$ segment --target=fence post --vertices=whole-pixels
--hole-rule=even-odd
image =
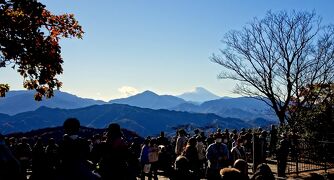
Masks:
[[[325,169],[325,173],[327,173],[327,147],[325,142],[323,142],[323,144],[325,151],[325,157],[324,155],[325,163],[324,167]]]
[[[296,173],[298,177],[299,173],[299,168],[298,163],[299,165],[299,155],[297,151],[296,156]]]

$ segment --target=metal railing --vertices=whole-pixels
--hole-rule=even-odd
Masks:
[[[310,142],[303,140],[298,140],[298,143],[290,148],[290,152],[289,156],[286,170],[288,174],[295,173],[297,174],[303,172],[321,170],[325,170],[325,173],[329,169],[334,167],[334,142],[328,141],[324,141]]]

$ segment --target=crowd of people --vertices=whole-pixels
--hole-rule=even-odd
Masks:
[[[239,132],[219,129],[209,134],[197,129],[189,133],[182,129],[178,129],[175,136],[167,138],[163,131],[158,137],[146,137],[143,141],[137,137],[130,139],[124,138],[120,126],[114,123],[109,125],[105,134],[96,134],[88,140],[79,136],[80,122],[75,118],[69,118],[63,123],[64,133],[62,141],[58,143],[51,137],[45,145],[41,138],[36,138],[33,144],[29,144],[28,138],[22,137],[18,142],[15,138],[0,136],[0,180],[8,180],[46,180],[70,180],[74,179],[87,180],[100,180],[125,179],[129,180],[142,179],[158,179],[159,174],[175,180],[187,179],[194,180],[205,178],[209,180],[224,179],[274,179],[273,173],[266,163],[266,157],[276,154],[278,160],[278,176],[285,176],[285,169],[289,148],[286,135],[282,134],[282,140],[279,140],[275,126],[272,127],[269,133],[260,128],[255,130],[242,128]],[[249,162],[253,163],[253,176],[249,178]]]

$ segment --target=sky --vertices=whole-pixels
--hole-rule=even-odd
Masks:
[[[323,17],[323,24],[333,24],[334,10],[334,0],[321,0],[317,1],[311,0],[252,0],[247,1],[237,0],[100,0],[96,1],[80,0],[40,0],[54,14],[73,13],[85,32],[83,39],[65,39],[61,40],[64,73],[57,78],[63,82],[62,91],[69,92],[81,97],[105,100],[126,97],[146,90],[150,90],[160,94],[178,95],[192,90],[196,87],[203,87],[220,96],[238,96],[232,93],[236,81],[218,79],[217,75],[225,69],[209,60],[212,54],[219,54],[219,49],[223,49],[221,41],[226,33],[231,30],[239,30],[255,17],[262,19],[269,10],[276,12],[283,10],[310,11],[314,10],[318,16]],[[15,70],[8,67],[0,69],[0,83],[8,83],[12,90],[23,89],[22,84],[23,80]]]

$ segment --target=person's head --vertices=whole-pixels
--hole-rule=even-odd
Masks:
[[[43,141],[41,137],[38,137],[36,141],[36,144],[43,144]]]
[[[199,134],[200,130],[199,132],[199,129],[195,129],[194,131],[195,135]]]
[[[164,137],[165,135],[164,131],[161,131],[160,133],[160,137]]]
[[[158,148],[160,153],[162,153],[166,152],[166,147],[163,145],[159,145]]]
[[[115,123],[111,123],[108,127],[107,130],[107,134],[108,138],[115,138],[120,137],[122,136],[122,132],[119,124]]]
[[[53,138],[49,138],[48,143],[48,145],[54,145],[55,143],[55,139]]]
[[[288,137],[286,133],[282,133],[281,136],[283,139],[287,139],[287,137]]]
[[[238,135],[237,134],[233,134],[233,140],[237,140],[238,139]]]
[[[69,118],[65,120],[63,126],[65,134],[72,135],[77,134],[79,131],[80,125],[80,121],[78,119],[74,118]]]
[[[222,137],[223,139],[222,134],[218,133],[217,133],[214,135],[215,142],[218,143],[222,143]]]
[[[143,144],[147,146],[148,144],[149,146],[150,140],[151,139],[146,138],[143,143]]]
[[[27,137],[22,137],[21,139],[21,143],[24,144],[28,143],[28,141]]]
[[[181,136],[185,136],[186,134],[185,130],[184,129],[180,129],[179,132],[180,137]]]
[[[197,136],[196,139],[197,142],[202,142],[203,140],[202,141],[203,137],[201,136]]]
[[[242,146],[243,144],[243,139],[242,138],[238,138],[236,142],[238,143],[235,145],[239,146]]]
[[[237,159],[234,163],[233,167],[237,169],[243,174],[248,175],[248,165],[246,161],[242,159]]]
[[[93,143],[99,144],[101,141],[101,135],[100,134],[97,134],[93,135],[93,139],[92,137]]]
[[[272,180],[275,179],[275,178],[270,168],[267,164],[263,163],[261,164],[259,164],[256,169],[256,171],[254,175],[256,178],[256,176],[260,176],[264,179]]]
[[[263,130],[261,133],[262,138],[263,137],[267,137],[268,134],[267,131]]]
[[[134,137],[133,140],[132,144],[140,145],[138,144],[140,144],[140,140],[139,137]]]
[[[12,145],[16,143],[17,141],[15,137],[10,137],[9,140],[9,144]]]
[[[157,144],[157,140],[154,138],[153,137],[150,141],[150,146],[158,145]]]
[[[276,129],[275,125],[273,124],[272,123],[271,128],[272,130]]]
[[[191,146],[196,146],[197,142],[196,138],[192,137],[188,140],[188,145]]]
[[[180,171],[185,171],[189,169],[188,159],[184,156],[178,156],[175,161],[175,170]]]
[[[234,168],[224,168],[220,170],[220,173],[221,179],[226,180],[240,180],[242,179],[242,175],[240,171],[238,169]]]

